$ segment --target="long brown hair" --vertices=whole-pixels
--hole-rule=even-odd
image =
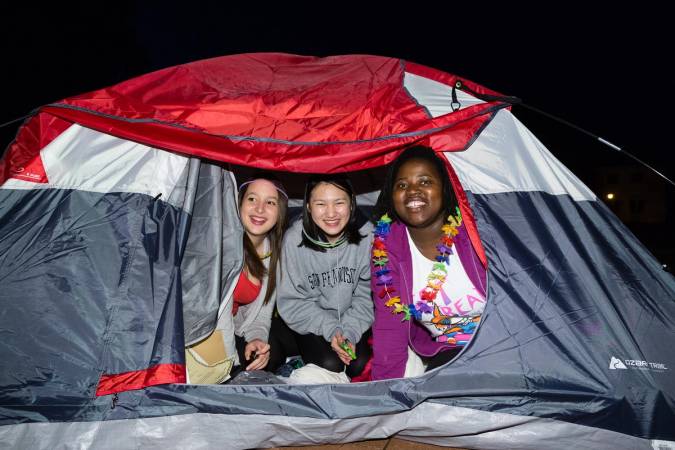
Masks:
[[[282,185],[274,176],[267,174],[256,174],[248,181],[242,185],[243,189],[240,188],[238,199],[239,209],[251,182],[261,179],[271,182],[277,189],[278,193],[278,218],[276,223],[266,236],[269,240],[271,253],[270,258],[269,269],[265,267],[246,231],[243,236],[244,260],[244,265],[248,272],[256,278],[262,281],[264,275],[268,276],[267,286],[263,303],[267,305],[276,288],[276,280],[277,268],[281,269],[281,261],[280,257],[283,237],[287,224],[287,217],[288,201],[286,193]]]

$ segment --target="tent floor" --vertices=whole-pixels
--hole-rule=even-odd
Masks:
[[[465,450],[465,449],[450,447],[442,447],[424,443],[409,441],[398,438],[371,440],[342,444],[336,444],[316,445],[297,447],[276,447],[271,450],[282,449],[321,450],[386,450],[416,450],[431,449],[435,448],[449,450]]]

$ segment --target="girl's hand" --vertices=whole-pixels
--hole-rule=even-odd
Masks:
[[[269,360],[270,345],[259,339],[255,339],[246,344],[244,355],[247,361],[251,361],[246,368],[246,370],[259,370],[264,368],[267,364]]]
[[[349,365],[352,360],[348,353],[339,346],[345,341],[345,339],[340,331],[337,331],[331,340],[331,348],[335,351],[339,358],[345,365]],[[354,352],[354,346],[350,341],[348,344]]]

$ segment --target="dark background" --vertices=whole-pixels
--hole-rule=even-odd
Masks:
[[[459,75],[503,93],[522,98],[526,103],[567,120],[624,148],[668,176],[675,179],[675,160],[672,135],[673,73],[666,68],[673,55],[673,36],[665,9],[645,3],[618,6],[618,2],[595,7],[567,2],[525,7],[497,7],[484,2],[453,2],[441,7],[425,2],[407,2],[408,9],[387,2],[377,7],[343,3],[278,3],[272,7],[259,2],[235,6],[226,2],[96,2],[2,4],[0,8],[0,58],[2,70],[2,102],[0,124],[24,115],[40,105],[99,88],[158,69],[200,59],[238,53],[271,51],[320,56],[361,53],[398,57]],[[634,165],[632,160],[567,127],[517,106],[513,111],[556,156],[607,202],[661,261],[675,266],[674,213],[675,189]],[[0,148],[4,148],[13,138],[20,122],[0,129]],[[613,202],[605,199],[608,192],[618,193]]]

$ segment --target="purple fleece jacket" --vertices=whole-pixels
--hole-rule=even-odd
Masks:
[[[375,317],[373,328],[373,354],[372,379],[377,380],[403,377],[407,360],[407,351],[408,343],[419,356],[434,356],[449,345],[434,341],[430,333],[416,320],[402,321],[402,314],[392,314],[390,307],[385,306],[386,299],[379,298],[378,293],[382,290],[382,286],[377,286],[376,267],[371,263],[371,287],[374,295]],[[386,243],[388,258],[387,268],[391,270],[392,286],[400,297],[402,304],[410,305],[412,292],[412,260],[405,225],[393,222]],[[465,271],[476,288],[485,296],[486,272],[473,248],[465,226],[461,225],[458,229],[459,233],[454,240],[455,247]]]

